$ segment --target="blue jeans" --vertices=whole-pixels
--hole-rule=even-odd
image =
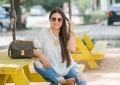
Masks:
[[[34,63],[34,67],[37,73],[38,72],[46,81],[51,82],[53,82],[57,85],[59,85],[60,84],[58,80],[61,76],[60,76],[54,71],[52,67],[48,68],[44,68],[41,62],[42,61],[38,61]],[[77,66],[73,66],[70,70],[67,75],[63,76],[65,79],[72,78],[74,78],[77,85],[87,85],[86,82],[85,78],[82,76],[82,72],[80,70]]]

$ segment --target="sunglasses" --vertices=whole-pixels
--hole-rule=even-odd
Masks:
[[[63,18],[58,18],[58,19],[54,17],[51,18],[52,22],[56,22],[54,21],[58,20],[58,22],[62,22],[63,20]]]

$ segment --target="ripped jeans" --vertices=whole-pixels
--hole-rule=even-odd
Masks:
[[[38,72],[46,81],[51,82],[53,82],[57,85],[61,85],[58,80],[61,76],[58,75],[52,68],[53,67],[48,68],[44,68],[41,62],[40,61],[36,61],[34,64],[34,67],[37,73]],[[77,85],[87,85],[86,82],[85,78],[83,77],[82,73],[78,67],[77,66],[73,66],[70,70],[67,75],[61,77],[64,77],[66,79],[70,78],[74,78]]]

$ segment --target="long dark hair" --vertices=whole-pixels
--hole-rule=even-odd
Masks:
[[[67,28],[66,19],[68,21],[69,20],[65,15],[65,14],[61,8],[57,7],[53,9],[52,10],[49,16],[49,21],[50,19],[52,15],[52,14],[57,13],[58,13],[62,16],[63,20],[62,26],[61,26],[59,34],[59,39],[61,47],[61,48],[62,62],[61,60],[62,64],[66,59],[67,64],[66,67],[70,66],[71,64],[70,54],[67,48],[67,46],[69,38],[69,30]]]

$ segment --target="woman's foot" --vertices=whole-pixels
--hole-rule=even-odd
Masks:
[[[75,85],[75,79],[73,78],[69,78],[71,79],[66,79],[66,85]]]
[[[75,85],[75,79],[74,78],[70,78],[68,79],[59,79],[59,82],[63,85]]]

